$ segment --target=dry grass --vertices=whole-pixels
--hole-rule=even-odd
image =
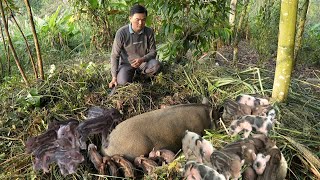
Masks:
[[[187,103],[200,103],[203,96],[209,97],[211,103],[216,106],[221,104],[225,98],[233,98],[242,93],[259,94],[270,97],[273,80],[273,73],[267,70],[256,68],[246,68],[241,71],[236,71],[225,66],[215,67],[213,60],[209,59],[201,64],[191,59],[187,65],[165,65],[162,72],[155,78],[142,80],[141,83],[134,83],[124,87],[119,87],[113,96],[107,96],[110,91],[107,87],[110,77],[108,67],[98,62],[93,69],[88,66],[88,62],[58,68],[51,78],[38,84],[34,84],[33,89],[27,89],[18,81],[13,79],[2,85],[0,92],[1,98],[0,113],[0,174],[0,179],[64,179],[60,174],[57,166],[52,166],[49,174],[43,174],[32,170],[32,156],[24,153],[24,143],[28,137],[38,135],[46,129],[49,122],[55,119],[63,120],[67,118],[72,117],[82,120],[85,118],[86,110],[93,105],[107,107],[118,107],[126,118],[159,108],[162,104],[169,105]],[[320,102],[319,90],[315,91],[320,85],[307,83],[300,79],[293,79],[287,103],[273,104],[279,111],[279,123],[275,128],[272,138],[276,139],[278,145],[288,161],[289,167],[288,179],[319,179],[320,133],[319,112]],[[86,160],[78,169],[77,174],[69,175],[66,179],[96,179],[95,171],[92,164]],[[175,163],[158,169],[157,179],[179,178],[178,169],[181,159],[179,159]],[[232,140],[226,134],[223,128],[217,131],[208,130],[205,137],[212,140],[214,146],[219,147],[224,143]],[[92,142],[99,143],[99,137],[91,138]],[[40,106],[36,104],[38,96],[40,100]],[[32,90],[36,90],[33,94],[28,96]]]

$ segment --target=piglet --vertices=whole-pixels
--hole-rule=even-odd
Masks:
[[[49,172],[49,165],[55,161],[55,157],[54,155],[56,150],[57,152],[58,148],[56,144],[52,142],[49,143],[43,144],[38,147],[34,152],[35,157],[34,164],[33,166],[35,170],[38,170],[42,169],[45,173],[48,172]]]
[[[236,101],[241,104],[244,104],[249,106],[254,107],[261,105],[263,106],[264,105],[268,105],[270,104],[268,100],[263,98],[258,98],[253,96],[247,95],[243,94],[245,95],[240,95],[236,97]]]
[[[256,174],[261,175],[262,175],[266,167],[267,163],[270,159],[270,155],[265,156],[264,154],[260,153],[256,154],[258,155],[253,154],[254,163],[253,164],[253,169],[255,170]]]
[[[122,116],[121,115],[119,111],[115,108],[111,108],[105,109],[101,107],[97,106],[93,106],[95,107],[92,107],[88,110],[87,119],[92,119],[102,116],[106,116],[110,117],[115,120],[120,120]]]
[[[158,165],[156,162],[150,159],[143,156],[139,156],[141,157],[136,157],[134,161],[135,166],[141,168],[145,174],[152,174]]]
[[[113,155],[111,158],[115,163],[121,170],[122,171],[125,178],[133,178],[135,177],[135,173],[133,164],[128,160],[123,157],[122,155]]]
[[[153,160],[159,161],[161,165],[162,161],[163,162],[167,164],[171,163],[174,159],[175,158],[175,154],[171,151],[166,149],[155,150],[153,147],[153,149],[149,154],[149,158]]]
[[[77,131],[80,136],[80,148],[82,149],[86,149],[86,141],[89,135],[104,133],[104,137],[108,135],[116,126],[117,124],[121,122],[121,117],[122,117],[120,113],[117,109],[113,108],[106,110],[100,113],[102,113],[103,114],[96,117],[95,118],[94,115],[89,116],[94,118],[84,120],[86,121],[81,122],[77,128]]]
[[[222,108],[222,118],[225,122],[229,122],[233,120],[233,119],[237,119],[240,117],[247,115],[251,115],[252,113],[252,107],[249,106],[244,104],[241,104],[233,100],[228,99],[224,101]]]
[[[268,133],[272,128],[273,125],[275,121],[275,110],[273,109],[268,112],[268,116],[267,117],[257,116],[250,115],[244,116],[236,120],[232,121],[232,122],[229,129],[229,133],[231,136],[235,136],[236,135],[243,130],[245,131],[243,135],[244,138],[248,138],[248,137],[253,129],[253,128],[258,132],[268,135]]]
[[[221,174],[220,175],[217,171],[210,167],[200,163],[198,163],[194,161],[189,161],[185,164],[184,168],[184,172],[183,175],[185,179],[190,180],[194,179],[199,180],[221,180],[226,180],[225,176]]]
[[[221,149],[226,152],[231,153],[238,155],[241,159],[245,161],[246,164],[250,165],[252,164],[254,160],[253,159],[252,153],[257,153],[257,151],[253,141],[248,139],[243,139],[245,140],[241,140],[227,144]]]
[[[78,136],[76,131],[77,125],[78,127],[78,122],[77,122],[72,121],[65,125],[60,125],[60,126],[57,132],[57,137],[60,138],[67,138],[71,143],[73,148],[78,148],[80,146],[79,141],[77,136]]]
[[[182,140],[182,149],[186,159],[189,159],[189,156],[193,154],[196,156],[197,160],[197,162],[201,163],[205,161],[208,162],[210,162],[210,156],[214,150],[214,148],[210,142],[204,139],[199,135],[196,133],[186,130],[185,133],[185,135]]]
[[[239,178],[241,175],[241,169],[244,163],[244,160],[241,160],[239,156],[235,154],[223,151],[219,150],[221,151],[215,150],[211,155],[211,163],[213,168],[226,177],[226,179],[233,178]]]
[[[245,180],[255,180],[257,179],[257,175],[254,169],[250,166],[246,168],[242,174],[242,179]]]
[[[103,163],[103,159],[102,157],[97,150],[97,147],[93,144],[89,144],[88,149],[88,154],[90,161],[94,164],[94,168],[95,167],[97,171],[98,169],[99,174],[104,174],[105,164]]]
[[[69,174],[71,174],[75,173],[78,165],[79,164],[84,161],[84,157],[83,156],[79,151],[75,149],[70,149],[72,150],[64,151],[56,151],[55,154],[55,158],[58,165],[60,169],[61,174],[65,176]]]
[[[110,156],[105,155],[104,157],[103,155],[103,163],[105,164],[107,172],[106,173],[106,174],[111,176],[114,177],[118,177],[119,175],[118,168],[114,161],[112,160]]]
[[[270,155],[270,159],[266,164],[266,166],[264,171],[262,175],[259,175],[258,180],[281,180],[285,179],[287,172],[288,165],[283,155],[279,149],[275,146],[267,150],[267,153],[269,157]]]
[[[34,152],[37,148],[43,144],[50,143],[50,142],[54,142],[57,138],[57,134],[55,130],[47,130],[46,132],[38,136],[33,137],[29,137],[26,142],[25,145],[26,153],[30,153]]]
[[[34,170],[38,170],[42,169],[45,172],[49,172],[49,165],[55,161],[56,161],[55,156],[55,152],[58,151],[64,151],[72,149],[72,146],[70,142],[65,138],[57,139],[57,140],[53,142],[48,142],[41,145],[34,151],[35,158],[33,166],[34,168]]]

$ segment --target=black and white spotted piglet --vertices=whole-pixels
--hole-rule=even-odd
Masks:
[[[270,159],[270,155],[266,155],[266,157],[264,154],[260,153],[256,154],[258,155],[253,154],[254,163],[253,164],[253,169],[255,170],[256,174],[261,175],[263,174],[266,167],[267,163]]]
[[[269,109],[270,111],[271,106],[268,100],[263,98],[260,98],[248,95],[240,95],[236,97],[236,102],[243,105],[247,106],[251,108],[251,115],[253,115],[266,116],[268,111]]]
[[[243,104],[253,107],[261,106],[265,106],[270,104],[268,100],[263,98],[258,98],[253,96],[247,95],[243,94],[245,95],[240,95],[236,97],[236,101],[241,104]]]
[[[199,135],[196,133],[186,130],[184,138],[182,140],[182,149],[186,159],[188,160],[190,155],[192,155],[192,154],[196,157],[196,161],[202,163],[205,161],[208,162],[210,162],[210,156],[214,150],[214,148],[210,142],[204,139]]]
[[[231,136],[235,136],[236,135],[243,130],[245,131],[243,135],[244,138],[247,138],[250,134],[253,129],[254,129],[258,132],[268,135],[269,131],[271,130],[273,125],[275,121],[276,114],[274,109],[273,109],[269,111],[267,117],[257,116],[250,115],[244,116],[236,120],[232,121],[232,122],[229,129],[230,130],[229,133]]]
[[[184,173],[183,175],[185,180],[226,180],[225,176],[221,174],[220,175],[217,171],[210,167],[194,161],[188,161],[184,167]]]

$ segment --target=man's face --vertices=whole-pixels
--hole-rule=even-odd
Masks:
[[[135,13],[134,15],[129,17],[132,27],[133,31],[136,32],[140,32],[145,26],[146,21],[146,17],[145,13]]]

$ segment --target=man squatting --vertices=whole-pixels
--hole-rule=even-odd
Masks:
[[[160,67],[160,62],[156,58],[157,53],[156,50],[156,46],[153,29],[145,26],[147,15],[147,10],[143,6],[136,4],[131,9],[129,18],[130,24],[124,26],[119,29],[116,33],[112,49],[111,56],[111,69],[112,79],[109,85],[109,89],[118,85],[124,85],[132,82],[136,71],[143,75],[152,76],[159,71]]]

